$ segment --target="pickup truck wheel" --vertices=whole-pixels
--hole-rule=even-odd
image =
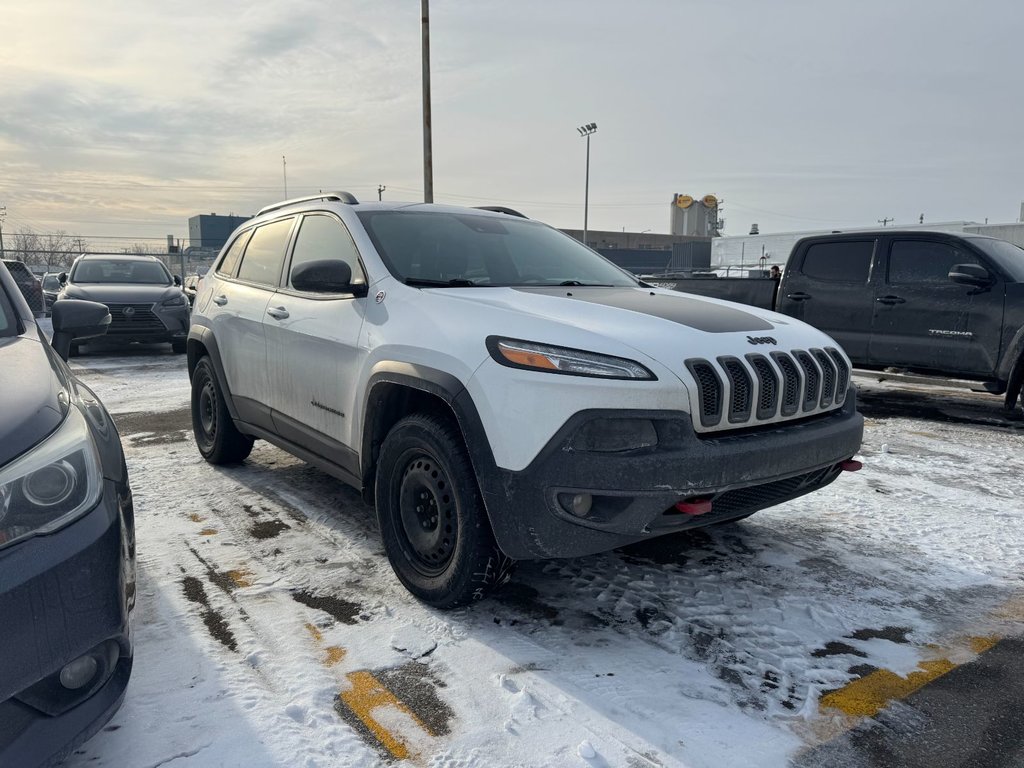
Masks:
[[[242,462],[250,453],[254,443],[254,439],[239,432],[231,418],[209,357],[204,357],[198,362],[192,377],[191,410],[193,430],[198,449],[204,458],[212,464],[225,464]]]
[[[377,511],[384,546],[393,569],[405,587],[420,600],[438,608],[450,608],[483,598],[510,577],[513,564],[497,547],[461,435],[451,424],[436,417],[416,414],[402,419],[391,429],[381,448],[376,476]]]

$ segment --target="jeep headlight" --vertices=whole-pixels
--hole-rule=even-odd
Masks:
[[[487,347],[495,361],[508,367],[579,376],[636,380],[656,380],[655,375],[642,364],[628,359],[581,350],[493,336],[487,338]]]
[[[93,507],[99,500],[102,489],[102,472],[98,452],[84,417],[77,407],[71,407],[62,425],[41,443],[0,470],[0,547],[33,535],[49,533],[69,523]]]

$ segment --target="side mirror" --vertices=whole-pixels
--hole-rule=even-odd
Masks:
[[[67,361],[72,341],[101,336],[107,332],[111,322],[111,316],[107,307],[102,303],[73,299],[64,299],[53,304],[52,311],[53,338],[51,344],[63,360]]]
[[[173,275],[173,279],[174,285],[180,287],[182,284],[182,278],[178,275]]]
[[[61,272],[58,276],[58,280],[61,285],[64,285],[67,281],[68,276],[67,272]]]
[[[967,263],[954,265],[948,274],[948,278],[953,282],[961,284],[981,287],[985,287],[992,284],[994,280],[990,273],[982,265]]]
[[[306,262],[295,267],[291,274],[291,283],[293,288],[300,291],[316,293],[349,293],[359,295],[365,295],[368,287],[363,283],[353,285],[351,267],[346,261],[334,259],[325,259]]]

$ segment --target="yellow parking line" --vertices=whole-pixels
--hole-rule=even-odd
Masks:
[[[879,669],[852,681],[845,686],[821,697],[820,706],[836,709],[850,716],[873,717],[893,700],[904,698],[960,665],[944,657],[920,662],[917,669],[904,677],[884,669]],[[996,645],[1000,637],[969,637],[965,644],[977,655]]]
[[[845,686],[822,697],[820,702],[822,706],[837,709],[848,715],[873,717],[891,701],[898,698],[902,698],[942,675],[952,670],[956,665],[946,659],[920,662],[918,671],[912,672],[905,678],[887,670],[879,669],[851,682]]]
[[[373,716],[380,708],[391,708],[404,714],[425,733],[432,736],[436,735],[410,708],[392,693],[369,671],[362,670],[349,673],[345,676],[351,687],[338,693],[337,701],[359,720],[369,733],[393,759],[404,760],[413,756],[405,741],[399,736],[393,733]],[[323,646],[324,638],[320,629],[311,623],[306,623],[305,627],[317,645],[326,652],[325,666],[334,667],[346,657],[347,650],[338,646]]]
[[[351,689],[339,692],[339,698],[366,727],[387,751],[396,759],[407,759],[412,755],[405,743],[389,731],[373,717],[374,710],[383,707],[390,707],[407,714],[425,733],[430,732],[414,713],[381,684],[372,674],[366,671],[351,672],[346,676],[352,685]]]
[[[244,568],[243,569],[231,570],[227,571],[226,574],[232,581],[237,586],[241,588],[250,587],[253,583],[251,578],[252,574]]]

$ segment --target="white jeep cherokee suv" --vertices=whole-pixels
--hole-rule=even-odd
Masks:
[[[412,203],[358,203],[349,193],[332,193],[268,206],[234,233],[199,288],[187,344],[195,438],[202,456],[216,464],[245,460],[256,438],[265,439],[361,490],[376,507],[386,552],[399,579],[418,599],[445,608],[478,599],[508,578],[514,560],[585,555],[688,528],[734,520],[827,485],[844,469],[855,469],[864,423],[855,406],[848,358],[828,336],[792,318],[744,306],[650,287],[565,234],[504,209],[484,210]]]

